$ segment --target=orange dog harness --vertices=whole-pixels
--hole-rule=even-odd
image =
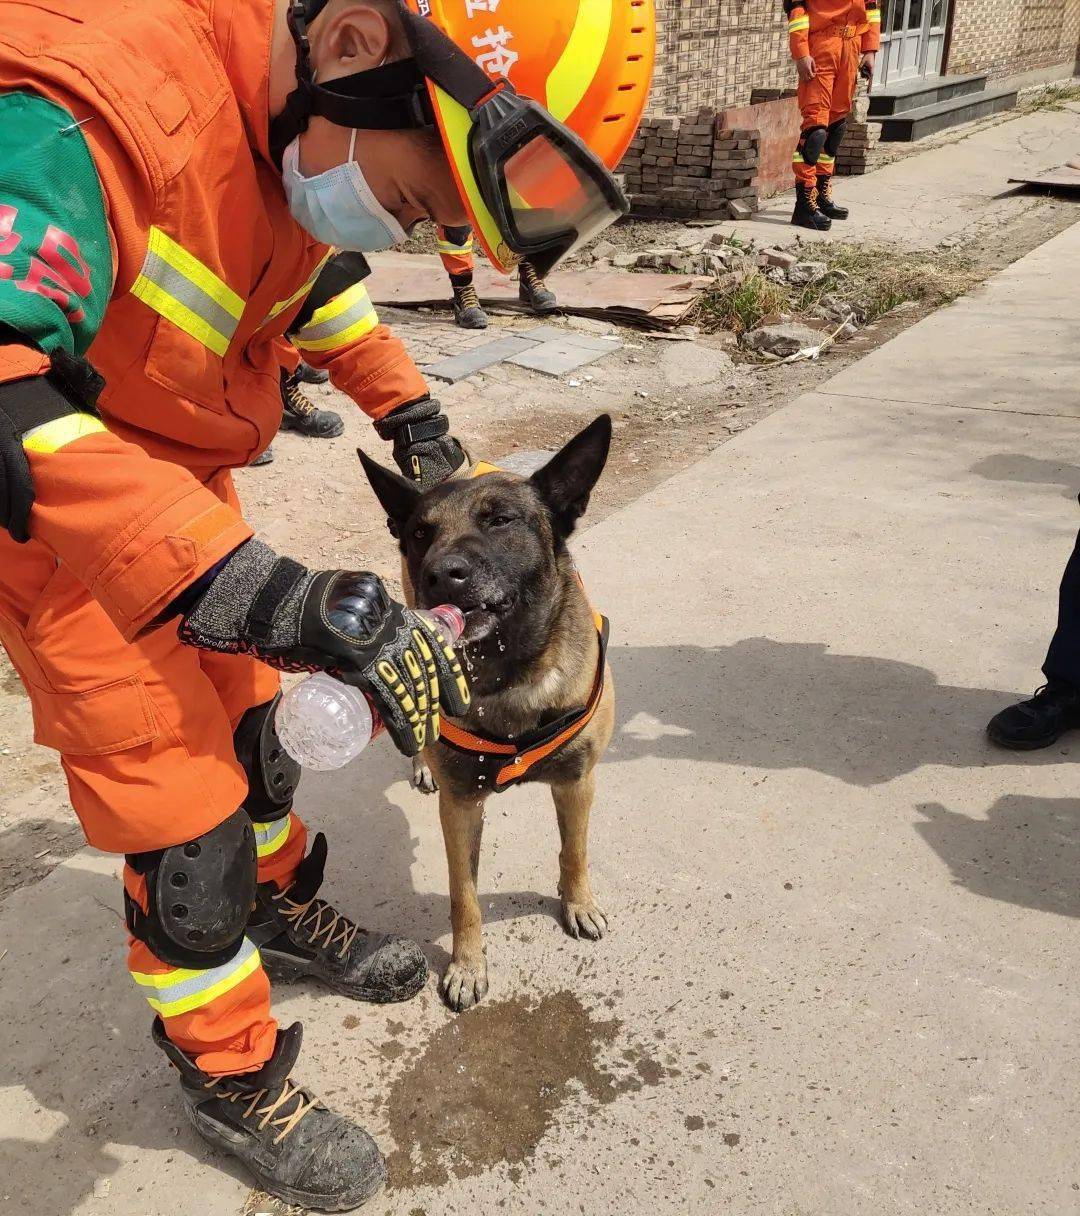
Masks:
[[[499,792],[524,779],[534,766],[555,754],[580,734],[593,718],[604,691],[609,624],[606,618],[594,612],[599,642],[598,664],[592,690],[585,705],[561,715],[551,722],[525,733],[514,740],[468,731],[447,720],[442,723],[440,741],[452,750],[472,756],[480,764],[482,783],[488,788]]]

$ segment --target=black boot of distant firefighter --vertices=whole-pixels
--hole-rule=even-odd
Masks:
[[[846,220],[849,216],[849,209],[836,203],[832,191],[833,178],[831,174],[819,174],[817,178],[817,204],[820,211],[831,220]]]
[[[796,181],[796,200],[791,219],[791,224],[820,231],[827,231],[831,226],[831,221],[818,205],[816,186],[810,186],[801,181]]]

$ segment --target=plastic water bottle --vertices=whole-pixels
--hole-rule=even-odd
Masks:
[[[309,676],[284,695],[277,710],[276,725],[279,737],[287,752],[303,766],[320,771],[336,770],[354,760],[383,729],[382,719],[365,693],[321,671]],[[452,646],[464,630],[464,618],[459,609],[451,604],[418,613],[440,629]]]

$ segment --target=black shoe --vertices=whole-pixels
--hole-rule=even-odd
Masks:
[[[1051,681],[1038,689],[1032,698],[1008,707],[993,717],[987,725],[987,734],[993,743],[1014,750],[1034,750],[1050,746],[1066,731],[1080,727],[1080,689],[1062,681]]]
[[[465,287],[454,287],[452,304],[455,321],[459,327],[472,330],[485,330],[489,324],[489,318],[480,303],[475,287],[470,284]]]
[[[268,445],[266,449],[252,460],[247,467],[259,467],[267,465],[273,462],[275,458],[272,446]]]
[[[849,209],[835,202],[832,195],[832,175],[817,175],[817,204],[820,211],[831,220],[846,220],[849,216]]]
[[[343,420],[336,412],[317,408],[301,391],[299,374],[288,377],[282,373],[280,387],[283,411],[281,429],[294,431],[312,438],[332,438],[342,435],[344,428]]]
[[[791,224],[825,232],[831,227],[831,221],[818,206],[816,187],[809,187],[800,181],[796,182],[796,201],[791,220]]]
[[[329,380],[329,374],[326,370],[314,368],[302,360],[297,370],[296,375],[300,382],[315,385],[326,384]]]
[[[278,1033],[273,1057],[257,1072],[217,1079],[201,1071],[191,1058],[167,1038],[160,1017],[153,1022],[152,1037],[180,1073],[183,1100],[193,1127],[208,1143],[242,1161],[262,1189],[291,1204],[318,1211],[337,1212],[353,1210],[375,1195],[385,1183],[386,1167],[377,1145],[360,1126],[327,1109],[310,1092],[289,1079],[303,1037],[300,1022]]]
[[[557,308],[557,299],[555,293],[548,288],[530,262],[524,261],[519,264],[519,300],[537,312],[551,311]]]
[[[246,932],[259,948],[265,968],[272,978],[287,979],[313,977],[346,996],[375,1003],[401,1002],[415,996],[427,981],[427,962],[422,950],[413,942],[363,930],[314,895],[322,884],[326,853],[326,838],[319,832],[291,885],[281,892],[273,882],[259,886],[255,906]]]

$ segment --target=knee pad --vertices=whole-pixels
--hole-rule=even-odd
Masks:
[[[246,813],[240,809],[222,823],[196,839],[162,850],[127,856],[127,863],[146,879],[147,911],[125,895],[128,928],[134,937],[144,942],[161,961],[177,967],[204,969],[214,968],[232,959],[239,951],[256,893],[257,863],[254,830]]]
[[[804,163],[811,165],[816,164],[824,148],[827,134],[827,129],[823,126],[815,126],[804,131],[800,138],[800,149]]]
[[[282,818],[290,812],[302,768],[285,750],[277,734],[275,723],[277,708],[281,698],[280,692],[273,700],[251,709],[245,714],[234,734],[234,746],[237,758],[247,777],[249,791],[242,807],[255,822],[270,822]]]
[[[830,156],[835,157],[840,147],[846,128],[847,120],[846,116],[828,125],[827,131],[823,150]]]
[[[470,241],[472,236],[472,230],[469,225],[454,227],[444,227],[443,231],[445,235],[446,242],[459,248],[465,247]]]

